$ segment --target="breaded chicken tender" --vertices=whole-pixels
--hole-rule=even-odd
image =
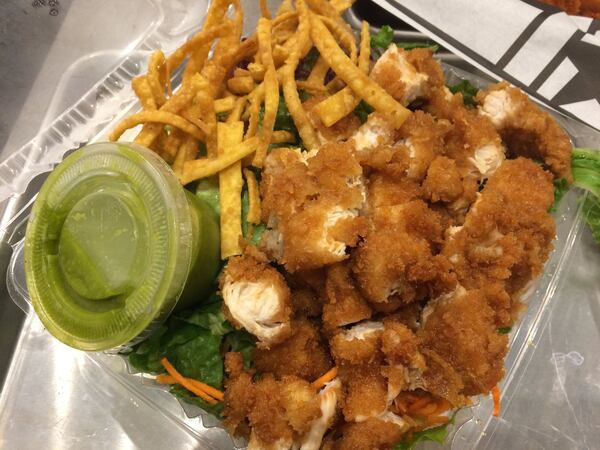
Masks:
[[[334,335],[330,340],[330,350],[337,366],[348,364],[366,364],[381,363],[381,339],[384,328],[383,323],[372,321],[365,321],[353,326],[347,330],[341,331]]]
[[[327,332],[333,332],[336,328],[362,321],[371,317],[372,312],[369,306],[358,290],[351,276],[350,268],[344,264],[337,264],[330,267],[327,272],[326,290],[327,300],[323,308],[322,318],[324,327]]]
[[[399,306],[413,302],[429,294],[439,286],[444,290],[447,283],[452,284],[449,272],[449,267],[444,257],[435,255],[432,250],[442,242],[442,225],[439,217],[419,199],[405,204],[378,208],[368,235],[352,255],[352,268],[359,287],[366,299],[373,304],[388,303],[392,297],[400,298]]]
[[[457,168],[455,161],[444,156],[437,156],[431,163],[428,168],[426,177],[422,185],[425,197],[432,202],[442,202],[449,203],[455,201],[461,197],[464,191],[462,180]]]
[[[391,413],[388,413],[379,417],[372,417],[362,422],[348,424],[343,427],[343,435],[339,441],[335,443],[335,448],[341,450],[359,450],[392,449],[400,441],[404,433],[408,427],[405,421],[398,416]]]
[[[360,126],[352,136],[351,141],[354,150],[359,158],[376,148],[383,145],[391,145],[396,141],[397,133],[392,122],[383,115],[377,112],[372,112],[368,117],[366,122]]]
[[[432,350],[452,366],[459,375],[464,385],[461,395],[474,395],[486,393],[504,376],[503,361],[508,345],[508,336],[498,332],[494,312],[482,291],[459,288],[452,293],[444,295],[429,304],[423,314],[423,323],[419,335],[424,347]]]
[[[339,375],[345,390],[344,400],[342,409],[344,417],[347,422],[361,422],[366,420],[370,417],[376,417],[385,412],[387,408],[387,383],[386,379],[381,372],[380,364],[370,365],[344,366],[340,368]]]
[[[395,145],[404,147],[409,155],[409,166],[407,170],[407,177],[416,181],[421,181],[424,179],[428,169],[435,157],[443,153],[444,149],[444,137],[450,131],[451,125],[447,120],[436,120],[433,116],[422,111],[416,111],[407,119],[399,130],[398,134],[399,140]]]
[[[415,66],[409,60],[409,52],[399,48],[392,43],[378,60],[373,67],[370,74],[370,78],[382,87],[393,97],[405,106],[409,104],[418,98],[425,96],[429,78],[427,74],[419,72]]]
[[[384,322],[384,329],[381,338],[381,348],[387,362],[392,365],[401,365],[416,369],[425,370],[425,361],[419,350],[419,341],[416,335],[406,326],[393,318],[387,318]]]
[[[479,92],[476,98],[479,105],[480,114],[489,118],[500,133],[510,153],[516,156],[522,156],[543,161],[549,168],[556,178],[564,178],[570,183],[572,182],[571,163],[572,146],[568,135],[550,115],[533,103],[525,93],[504,81]]]
[[[224,362],[225,370],[227,376],[224,383],[225,389],[224,396],[224,426],[235,436],[249,436],[249,425],[247,417],[254,403],[252,375],[244,370],[243,358],[241,353],[235,352],[230,352],[225,354]]]
[[[553,187],[551,175],[532,161],[524,158],[505,161],[498,171],[490,178],[481,193],[479,198],[471,208],[462,227],[448,228],[448,238],[445,243],[443,253],[453,265],[459,281],[466,288],[481,288],[494,282],[504,282],[509,295],[518,293],[536,276],[540,273],[552,247],[552,241],[555,235],[555,224],[548,211],[553,202]]]
[[[342,399],[342,389],[340,380],[337,378],[330,382],[319,392],[318,397],[321,412],[321,416],[315,419],[310,422],[310,429],[302,438],[300,444],[300,450],[319,450],[326,432],[334,423],[339,406]]]
[[[346,250],[356,245],[360,237],[366,233],[366,219],[358,215],[366,200],[366,192],[363,184],[361,167],[353,156],[349,144],[327,144],[313,154],[303,154],[298,151],[287,149],[274,149],[266,159],[261,184],[263,222],[267,223],[268,229],[263,236],[261,243],[270,258],[284,265],[287,271],[292,272],[317,268],[343,260],[348,257]]]
[[[219,280],[220,288],[223,298],[223,313],[237,329],[243,328],[258,338],[260,346],[268,347],[286,339],[291,334],[290,323],[292,311],[290,297],[290,291],[282,275],[267,263],[258,260],[248,255],[231,257]]]
[[[268,349],[256,349],[253,359],[257,370],[262,373],[272,373],[276,376],[294,375],[310,381],[318,378],[332,367],[332,362],[324,341],[315,325],[307,320],[298,320],[292,323],[292,336],[285,341]]]

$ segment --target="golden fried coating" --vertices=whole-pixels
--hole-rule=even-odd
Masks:
[[[330,338],[330,351],[338,367],[343,365],[354,364],[352,365],[381,363],[382,359],[381,348],[381,339],[383,332],[383,324],[380,322],[366,321],[358,324],[346,330],[339,332]]]
[[[358,366],[345,366],[340,368],[339,375],[345,389],[345,393],[342,410],[344,417],[347,422],[358,421],[363,421],[370,417],[375,417],[385,412],[387,405],[387,383],[385,378],[382,374],[379,365],[360,365]]]
[[[444,138],[451,128],[451,124],[446,120],[436,120],[433,116],[422,111],[416,111],[405,121],[399,131],[399,140],[397,145],[404,147],[409,156],[409,166],[407,172],[408,178],[417,181],[422,181],[427,173],[429,166],[435,157],[443,153],[444,149]]]
[[[312,421],[321,415],[316,389],[307,381],[293,376],[285,376],[280,380],[279,395],[281,395],[283,405],[286,412],[286,418],[296,433],[303,434],[309,430]]]
[[[420,376],[422,382],[415,384],[421,384],[423,389],[447,400],[455,407],[462,406],[466,403],[466,398],[460,393],[464,388],[464,383],[461,377],[451,364],[444,359],[434,351],[428,348],[422,347],[421,350],[426,362],[426,369]]]
[[[540,273],[552,247],[551,243],[555,235],[555,224],[548,211],[553,202],[553,187],[550,174],[530,160],[523,158],[504,162],[498,171],[490,177],[479,198],[469,212],[463,226],[449,229],[449,236],[445,243],[443,252],[453,265],[459,281],[465,288],[481,288],[492,282],[504,281],[509,294],[516,293],[523,289],[531,279]]]
[[[396,365],[400,364],[407,367],[425,369],[425,363],[423,357],[419,351],[419,341],[416,335],[407,326],[392,318],[387,318],[384,322],[384,329],[381,338],[381,348],[387,362],[392,365]]]
[[[428,74],[419,72],[415,66],[409,60],[409,56],[410,52],[400,49],[395,45],[390,45],[380,58],[376,62],[371,71],[370,78],[378,84],[384,89],[393,97],[405,106],[417,99],[427,95],[428,81]]]
[[[348,424],[343,427],[343,436],[336,444],[335,448],[341,450],[363,450],[386,449],[392,449],[400,440],[407,426],[401,426],[399,421],[385,420],[373,417],[361,422]]]
[[[424,197],[433,202],[452,202],[460,198],[464,191],[461,177],[457,169],[455,161],[449,158],[442,156],[437,156],[429,166],[426,177],[422,185],[424,193]]]
[[[290,322],[292,311],[290,297],[290,291],[282,275],[273,267],[248,255],[231,257],[219,280],[220,288],[224,300],[222,306],[223,312],[230,322],[238,329],[243,328],[257,337],[261,346],[269,346],[285,340],[291,333]]]
[[[235,436],[248,436],[249,432],[247,417],[253,405],[254,400],[253,393],[252,375],[244,371],[243,360],[241,353],[233,352],[225,353],[224,363],[227,376],[224,384],[225,388],[224,409],[224,424],[229,431]]]
[[[423,346],[434,351],[449,364],[459,374],[464,384],[463,395],[473,395],[487,393],[504,376],[503,360],[507,351],[508,339],[506,335],[498,332],[493,309],[489,305],[483,291],[458,289],[442,297],[429,304],[424,314],[423,326],[419,333]]]
[[[314,107],[327,97],[323,95],[316,95],[303,102],[303,107],[307,113],[308,119],[315,130],[321,143],[346,141],[359,129],[361,122],[357,115],[351,113],[344,117],[329,127],[324,125]]]
[[[400,178],[396,177],[383,175],[379,173],[374,173],[369,177],[368,190],[368,212],[371,214],[376,214],[379,207],[401,205],[420,198],[422,191],[419,183],[404,177]]]
[[[572,182],[571,163],[572,146],[568,135],[550,115],[533,103],[525,93],[505,82],[501,82],[479,92],[477,96],[481,114],[490,118],[493,123],[499,131],[510,153],[515,156],[523,156],[541,161],[546,165],[557,178],[564,178],[570,183]]]
[[[278,377],[289,375],[294,375],[309,381],[313,381],[326,372],[332,367],[332,362],[327,349],[317,327],[307,320],[298,320],[292,323],[292,336],[285,341],[267,350],[258,348],[254,354],[254,362],[257,370],[262,373],[271,373]]]
[[[419,199],[405,204],[378,208],[368,235],[352,255],[352,269],[360,289],[367,300],[372,303],[388,303],[391,296],[401,298],[399,306],[419,299],[428,294],[442,279],[446,285],[449,273],[448,267],[441,256],[433,256],[432,248],[442,242],[442,225],[439,217]]]
[[[327,332],[331,332],[340,327],[351,324],[370,318],[372,313],[370,308],[367,303],[358,290],[351,276],[350,270],[348,266],[344,264],[337,264],[330,267],[327,272],[326,290],[327,296],[327,300],[323,308],[322,318],[324,327]]]
[[[285,266],[287,271],[292,272],[317,268],[343,260],[347,258],[346,248],[355,246],[366,231],[366,219],[358,215],[364,204],[365,198],[361,167],[353,156],[349,144],[327,144],[312,156],[288,149],[275,149],[267,156],[261,184],[263,220],[269,227],[262,240],[262,244],[269,256]]]

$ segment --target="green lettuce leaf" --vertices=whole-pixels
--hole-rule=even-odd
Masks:
[[[564,196],[569,190],[569,186],[567,180],[564,178],[560,178],[553,181],[554,187],[554,200],[553,204],[550,208],[550,212],[555,212],[557,209],[559,203]]]
[[[572,168],[574,185],[588,192],[588,194],[584,202],[583,208],[588,226],[589,226],[596,241],[600,244],[600,154],[599,150],[580,148],[574,148],[572,156]]]
[[[475,106],[475,97],[479,89],[467,80],[461,80],[460,82],[454,85],[448,85],[449,90],[454,94],[460,92],[463,97],[463,101],[466,106]]]
[[[394,35],[393,29],[387,25],[383,25],[380,29],[375,35],[371,35],[371,39],[370,44],[372,49],[380,49],[384,50],[388,48],[391,43],[393,39]]]
[[[368,103],[363,100],[361,100],[354,110],[353,113],[357,116],[358,116],[361,122],[361,123],[365,123],[367,121],[368,115],[374,111],[374,107],[373,109]]]
[[[421,442],[431,441],[443,445],[449,432],[448,427],[454,424],[455,420],[454,415],[449,422],[443,425],[414,433],[411,442],[401,442],[394,447],[394,450],[413,450],[418,443]]]

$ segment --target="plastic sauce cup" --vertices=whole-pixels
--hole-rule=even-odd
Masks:
[[[174,309],[184,309],[204,299],[209,293],[220,266],[218,221],[212,210],[201,200],[183,188],[169,166],[153,152],[136,144],[98,143],[77,150],[56,167],[40,190],[27,226],[25,246],[25,270],[28,290],[36,313],[50,333],[69,346],[88,351],[119,349],[140,342],[159,326]]]

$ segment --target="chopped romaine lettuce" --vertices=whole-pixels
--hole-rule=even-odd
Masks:
[[[554,188],[554,200],[553,204],[550,209],[550,212],[555,212],[559,203],[563,197],[569,190],[569,186],[567,180],[563,178],[553,180]]]
[[[449,425],[453,425],[455,421],[455,417],[453,416],[448,423],[439,426],[414,433],[410,442],[401,442],[394,447],[394,450],[413,450],[419,442],[432,441],[443,445],[448,434],[448,429]]]
[[[354,114],[359,117],[361,123],[365,123],[367,121],[368,115],[374,111],[374,110],[368,103],[363,100],[361,100],[354,110]]]
[[[426,48],[431,49],[435,54],[439,49],[439,45],[434,43],[428,42],[400,42],[395,44],[397,45],[397,46],[405,50],[410,50],[418,48]]]
[[[586,221],[592,232],[596,241],[600,243],[600,152],[594,149],[574,148],[572,156],[572,169],[574,182],[572,183],[577,187],[586,190],[588,193],[583,205]]]
[[[460,92],[463,97],[463,101],[466,106],[474,106],[475,102],[474,98],[477,94],[478,88],[468,81],[463,79],[458,83],[454,85],[448,85],[448,87],[453,94]]]
[[[394,35],[393,29],[387,25],[383,25],[377,33],[371,36],[371,48],[376,49],[380,49],[384,50],[388,48],[391,43],[393,39]]]

